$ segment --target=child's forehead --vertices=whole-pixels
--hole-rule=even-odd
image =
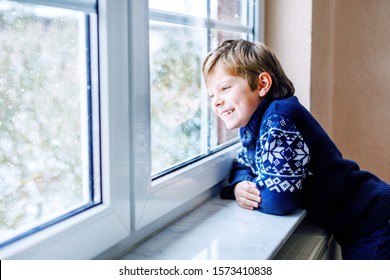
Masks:
[[[215,67],[215,68],[211,70],[207,76],[206,81],[209,82],[223,83],[227,81],[233,80],[237,77],[234,75],[230,74],[223,68],[219,67]]]
[[[220,70],[212,69],[217,71],[211,71],[205,81],[206,87],[208,91],[213,91],[224,86],[231,85],[239,83],[241,83],[246,80],[245,79],[237,75],[233,75],[226,72],[221,69]]]
[[[208,77],[209,76],[216,76],[223,77],[227,79],[236,76],[232,74],[229,67],[226,65],[222,63],[217,63],[209,73]]]

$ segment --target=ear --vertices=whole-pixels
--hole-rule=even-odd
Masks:
[[[272,85],[272,79],[270,75],[266,72],[263,72],[259,74],[258,83],[259,97],[263,97],[267,94],[270,89]]]

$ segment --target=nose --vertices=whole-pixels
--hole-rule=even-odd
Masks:
[[[215,107],[219,107],[219,106],[223,105],[223,100],[220,98],[218,98],[216,97],[213,102],[213,104]]]

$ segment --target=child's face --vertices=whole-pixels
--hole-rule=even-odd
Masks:
[[[228,129],[233,129],[246,126],[257,108],[263,99],[259,95],[259,90],[252,91],[245,79],[239,76],[233,76],[226,73],[220,66],[217,65],[208,75],[206,79],[206,86],[212,102],[212,107],[215,114],[224,121]]]

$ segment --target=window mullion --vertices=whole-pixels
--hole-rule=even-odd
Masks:
[[[201,124],[202,129],[201,130],[201,151],[205,151],[206,154],[209,154],[210,150],[211,143],[209,142],[211,141],[210,136],[211,138],[210,131],[210,112],[209,99],[207,94],[203,94],[207,91],[205,87],[203,82],[202,84],[202,88],[201,93],[202,91],[201,104],[201,111],[202,115]]]
[[[13,1],[20,2],[28,4],[42,5],[47,6],[61,8],[76,10],[81,11],[88,13],[94,13],[97,11],[97,7],[96,0],[55,0],[57,1],[49,0],[10,0]]]
[[[207,116],[207,122],[206,126],[207,130],[207,154],[209,154],[211,150],[212,143],[211,142],[211,136],[212,138],[211,131],[211,114],[210,99],[207,94],[203,94],[207,100],[206,99],[207,105],[207,110],[206,108]],[[211,30],[209,26],[207,26],[207,51],[208,53],[211,49]],[[207,18],[209,21],[211,13],[211,9],[210,4],[211,6],[210,0],[207,0]],[[201,75],[202,75],[203,78],[203,72]],[[203,85],[206,83],[202,83]],[[204,92],[206,92],[206,88]]]
[[[157,10],[151,9],[149,10],[150,16],[150,20],[159,21],[169,23],[178,24],[195,27],[202,27],[234,32],[252,33],[253,30],[252,25],[248,26],[239,24],[233,24],[226,22],[215,20],[209,18],[197,17],[189,15],[185,15],[168,12]]]
[[[254,40],[262,42],[264,42],[265,38],[264,20],[265,16],[265,0],[253,0],[255,5],[251,14],[253,15],[253,19],[252,21],[254,25]]]
[[[151,187],[151,128],[150,105],[149,59],[149,17],[147,1],[129,1],[129,40],[130,52],[129,57],[130,77],[129,82],[130,90],[129,94],[130,102],[129,122],[130,128],[130,150],[132,154],[130,161],[131,193],[133,194],[131,202],[132,202],[133,215],[131,220],[132,224],[132,228],[137,228],[140,220],[143,216],[148,197]]]

